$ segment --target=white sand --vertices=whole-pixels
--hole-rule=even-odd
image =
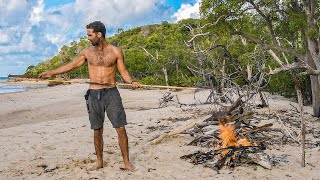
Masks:
[[[288,154],[288,163],[275,166],[272,170],[266,170],[261,167],[251,166],[236,167],[233,171],[225,168],[218,173],[201,165],[196,166],[178,157],[193,152],[201,148],[184,145],[193,139],[188,135],[178,135],[167,139],[157,145],[151,146],[146,144],[155,136],[184,126],[191,122],[204,120],[215,107],[210,105],[199,105],[189,108],[184,111],[172,102],[168,107],[157,109],[159,100],[166,91],[162,90],[139,90],[119,89],[126,111],[129,125],[125,126],[129,135],[130,159],[138,171],[132,172],[126,172],[119,169],[122,165],[122,158],[118,145],[116,133],[107,118],[104,127],[104,159],[107,163],[104,168],[98,171],[88,171],[87,169],[94,166],[95,159],[93,141],[93,132],[90,128],[83,96],[87,89],[87,84],[74,84],[40,89],[35,89],[25,92],[6,94],[0,94],[0,137],[1,141],[0,154],[0,179],[131,179],[211,179],[215,178],[224,179],[319,179],[320,152],[318,148],[306,149],[306,167],[302,168],[299,164],[300,160],[300,147],[287,145],[266,150],[266,153],[278,155]],[[291,109],[290,102],[279,96],[269,101],[270,105],[270,111],[281,109]],[[177,94],[181,102],[188,103],[194,103],[193,91],[171,92]],[[320,128],[320,121],[307,115],[308,127],[312,126]],[[197,98],[204,102],[206,92],[197,93]],[[188,119],[174,122],[167,119],[182,118]],[[311,112],[310,107],[306,107],[306,112]],[[259,111],[269,111],[267,108]],[[275,119],[269,121],[276,123]]]

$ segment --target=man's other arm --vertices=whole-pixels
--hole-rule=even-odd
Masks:
[[[137,82],[134,81],[126,68],[124,62],[124,56],[122,50],[117,48],[116,50],[116,54],[118,59],[117,60],[117,68],[120,74],[124,80],[125,82],[130,83],[131,83],[133,88],[136,88],[141,87],[141,84]]]

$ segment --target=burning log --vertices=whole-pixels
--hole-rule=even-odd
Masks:
[[[213,147],[219,143],[217,142],[222,140],[221,139],[218,135],[219,132],[217,131],[220,129],[217,129],[205,135],[201,135],[196,138],[186,145],[190,146],[194,146],[209,147]],[[256,132],[262,131],[266,131],[274,124],[270,123],[259,127],[256,127],[252,129],[244,131],[243,130],[239,130],[239,134],[242,135],[244,135]],[[191,132],[188,132],[188,134],[191,134]],[[196,132],[199,131],[201,130],[196,130]],[[191,131],[194,132],[194,131],[195,130]],[[235,126],[237,126],[236,124]]]
[[[207,126],[212,125],[217,125],[220,123],[217,121],[207,121],[207,119],[202,122],[198,123],[196,123],[196,122],[188,124],[188,125],[180,129],[169,132],[162,135],[152,140],[149,144],[154,145],[171,136],[184,133],[186,131],[193,128],[200,128],[200,129]],[[245,119],[252,116],[253,114],[253,112],[248,112],[250,113],[239,115],[237,115],[237,114],[231,117],[232,118],[227,117],[229,120],[230,121],[232,122],[239,118],[244,119]]]
[[[204,152],[198,151],[194,153],[182,156],[179,158],[187,160],[190,159],[192,163],[196,165],[199,164],[205,164],[206,167],[209,167],[215,170],[220,170],[227,161],[228,166],[231,167],[238,165],[242,161],[241,157],[246,157],[245,154],[250,153],[256,153],[262,150],[264,148],[260,146],[242,146],[238,147],[234,146],[230,146],[230,147],[213,150]],[[228,151],[225,155],[221,155],[226,151]],[[233,156],[236,154],[238,156]]]

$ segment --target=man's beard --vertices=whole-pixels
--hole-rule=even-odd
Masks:
[[[96,46],[100,43],[97,42],[91,42],[92,46]]]
[[[101,43],[101,38],[98,38],[100,39],[96,42],[91,42],[92,45],[95,46],[99,45],[100,41]]]

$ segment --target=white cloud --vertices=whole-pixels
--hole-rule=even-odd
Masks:
[[[34,40],[32,35],[30,34],[24,34],[22,37],[20,42],[16,44],[7,45],[3,46],[0,46],[0,53],[6,53],[4,54],[11,53],[20,53],[33,52],[31,51],[35,50],[35,45],[33,41]]]
[[[8,35],[6,34],[2,34],[0,30],[0,44],[5,44],[10,42],[10,39]]]
[[[3,27],[15,25],[21,23],[19,22],[23,22],[28,15],[30,10],[30,7],[35,3],[32,0],[28,2],[25,0],[0,0],[0,22],[0,26],[5,26]]]
[[[6,12],[15,11],[18,9],[21,9],[27,5],[25,4],[27,4],[25,0],[0,0],[0,7],[2,11],[8,11]]]
[[[0,0],[0,7],[1,9],[0,14],[1,18],[0,23],[0,54],[15,53],[22,53],[31,52],[35,49],[34,38],[32,32],[31,33],[32,25],[27,21],[30,16],[33,8],[32,7],[36,6],[37,2],[36,0],[27,0],[29,1],[23,0]],[[39,0],[41,1],[37,4],[43,3],[43,0]]]
[[[70,3],[63,6],[58,7],[54,7],[47,10],[44,14],[45,23],[50,24],[50,26],[48,30],[46,31],[50,31],[58,29],[58,30],[61,34],[64,33],[70,29],[75,27],[73,26],[82,18],[77,14],[75,12],[74,7],[74,3]]]
[[[200,17],[200,13],[199,11],[201,0],[197,0],[195,4],[194,5],[188,4],[182,4],[179,10],[173,14],[172,18],[177,22],[183,19],[194,18],[198,18]]]
[[[110,0],[107,2],[103,0],[97,0],[93,1],[85,0],[76,0],[75,5],[75,11],[80,14],[83,14],[84,18],[82,23],[87,24],[96,20],[99,20],[103,22],[108,26],[122,26],[123,24],[137,20],[141,20],[146,17],[143,16],[153,11],[156,6],[156,0]]]
[[[47,40],[54,44],[59,45],[57,46],[61,46],[63,45],[62,43],[66,41],[66,37],[62,34],[47,34],[44,36],[48,39]]]
[[[39,0],[37,6],[34,6],[32,9],[31,14],[29,20],[30,21],[32,25],[38,25],[40,21],[44,20],[43,19],[44,5],[44,0]]]

